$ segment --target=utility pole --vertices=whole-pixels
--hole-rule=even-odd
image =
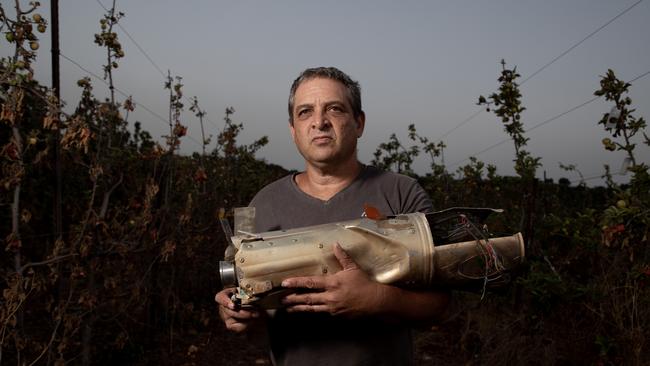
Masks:
[[[60,89],[59,40],[59,23],[58,0],[51,0],[51,18],[52,70],[52,86],[56,102],[60,107]],[[60,130],[61,125],[59,122],[54,134],[55,154],[55,171],[56,181],[54,205],[54,219],[56,240],[61,239],[62,233],[62,183],[61,152],[60,139],[61,141]],[[60,121],[60,113],[57,117],[57,121]]]

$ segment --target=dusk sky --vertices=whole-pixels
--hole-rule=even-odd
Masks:
[[[487,95],[497,90],[502,58],[519,71],[525,111],[521,116],[526,130],[538,126],[528,133],[530,154],[543,158],[539,176],[579,178],[576,173],[562,171],[557,163],[575,164],[586,177],[602,175],[606,163],[618,172],[625,154],[605,151],[600,141],[609,134],[596,122],[613,106],[601,98],[546,124],[539,125],[592,99],[601,77],[611,67],[619,78],[628,81],[641,76],[629,90],[637,116],[650,117],[650,2],[637,0],[461,1],[191,1],[117,0],[117,9],[126,14],[116,31],[126,53],[114,75],[117,88],[135,99],[137,111],[129,116],[129,122],[139,121],[156,139],[168,132],[168,122],[149,113],[143,106],[162,117],[167,117],[168,92],[162,88],[167,70],[183,78],[185,97],[197,96],[201,106],[207,113],[206,129],[215,136],[223,126],[224,111],[229,105],[235,108],[234,120],[245,124],[241,142],[247,144],[266,134],[270,142],[257,156],[290,169],[302,169],[303,163],[288,135],[286,105],[290,84],[305,67],[336,66],[361,83],[363,103],[367,118],[366,131],[359,144],[360,161],[369,163],[377,146],[394,132],[407,144],[407,125],[414,124],[421,135],[446,142],[445,163],[454,172],[470,155],[497,166],[499,175],[513,175],[514,148],[511,141],[481,152],[507,138],[501,122],[494,115],[483,111],[470,121],[457,126],[481,109],[476,104],[479,95]],[[75,83],[89,71],[101,77],[105,51],[92,43],[105,7],[112,5],[108,0],[60,0],[61,74],[62,98],[67,102],[66,111],[72,111],[81,91]],[[190,129],[181,146],[181,154],[201,150],[199,120],[187,109],[183,121]],[[36,76],[43,84],[51,85],[49,28],[42,38]],[[650,164],[650,148],[637,139],[637,159]],[[108,86],[93,78],[94,89],[98,97],[107,95]],[[426,174],[429,161],[423,155],[414,166],[417,173]],[[13,48],[1,37],[0,56],[10,55]],[[42,1],[41,14],[49,21],[49,1]],[[10,8],[14,1],[2,0],[3,8]],[[603,184],[598,178],[588,184]]]

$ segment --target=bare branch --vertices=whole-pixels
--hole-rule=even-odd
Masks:
[[[122,183],[123,179],[123,174],[120,174],[120,177],[117,183],[110,188],[104,195],[102,204],[101,209],[99,214],[99,218],[102,219],[105,217],[108,207],[108,205],[112,192]]]
[[[21,267],[20,272],[20,273],[24,273],[25,270],[31,267],[35,267],[50,264],[55,263],[74,256],[76,256],[79,254],[73,253],[71,254],[64,255],[62,256],[58,256],[44,261],[36,262],[31,262],[26,264]]]

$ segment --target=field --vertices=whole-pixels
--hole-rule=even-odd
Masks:
[[[16,54],[0,62],[0,171],[0,241],[3,251],[0,261],[0,364],[19,365],[45,364],[230,365],[270,364],[262,340],[227,332],[219,320],[213,296],[220,288],[218,266],[227,242],[218,219],[222,216],[232,218],[232,208],[246,205],[262,186],[291,172],[255,156],[268,142],[265,136],[247,145],[237,141],[244,125],[234,121],[234,108],[227,109],[215,150],[205,151],[210,139],[203,136],[203,152],[185,156],[178,153],[179,141],[187,135],[182,116],[189,114],[202,121],[203,114],[197,100],[185,111],[180,80],[169,77],[164,89],[169,93],[169,133],[161,143],[127,117],[135,106],[127,99],[119,101],[112,91],[106,101],[95,98],[90,78],[78,80],[81,98],[73,113],[65,114],[55,93],[34,80],[31,67],[38,48],[37,35],[48,23],[29,6],[12,20],[2,10],[3,29]],[[601,141],[603,148],[627,158],[629,182],[617,185],[608,170],[603,173],[608,179],[605,187],[589,187],[584,183],[539,178],[540,160],[526,150],[527,139],[521,120],[522,107],[516,70],[503,63],[497,92],[478,101],[498,117],[514,146],[515,176],[499,176],[494,167],[473,157],[456,171],[449,171],[440,158],[446,144],[419,135],[414,125],[409,128],[409,141],[399,141],[395,135],[377,148],[373,165],[416,177],[439,208],[466,206],[503,208],[505,212],[488,223],[493,235],[522,232],[526,240],[527,263],[506,290],[481,299],[479,294],[456,292],[450,316],[442,324],[415,330],[417,364],[516,365],[647,365],[650,358],[648,331],[650,327],[650,178],[648,164],[639,156],[648,156],[650,141],[643,118],[634,114],[634,103],[627,94],[630,84],[618,79],[612,69],[606,72],[594,94],[611,102],[619,113],[606,113],[592,128],[604,128],[611,136]],[[109,12],[103,20],[95,42],[108,52],[104,69],[109,77],[124,55],[113,27],[120,19]],[[417,175],[410,167],[419,154],[430,157],[430,171]],[[576,166],[566,166],[567,173],[576,173]]]

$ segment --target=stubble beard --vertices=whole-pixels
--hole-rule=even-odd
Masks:
[[[350,161],[350,160],[357,161],[357,146],[355,143],[354,146],[348,148],[344,148],[337,153],[330,153],[323,157],[318,157],[320,153],[311,154],[307,151],[303,151],[299,149],[300,154],[302,155],[307,165],[311,165],[320,169],[337,168],[344,165]],[[316,147],[317,151],[321,147]]]

